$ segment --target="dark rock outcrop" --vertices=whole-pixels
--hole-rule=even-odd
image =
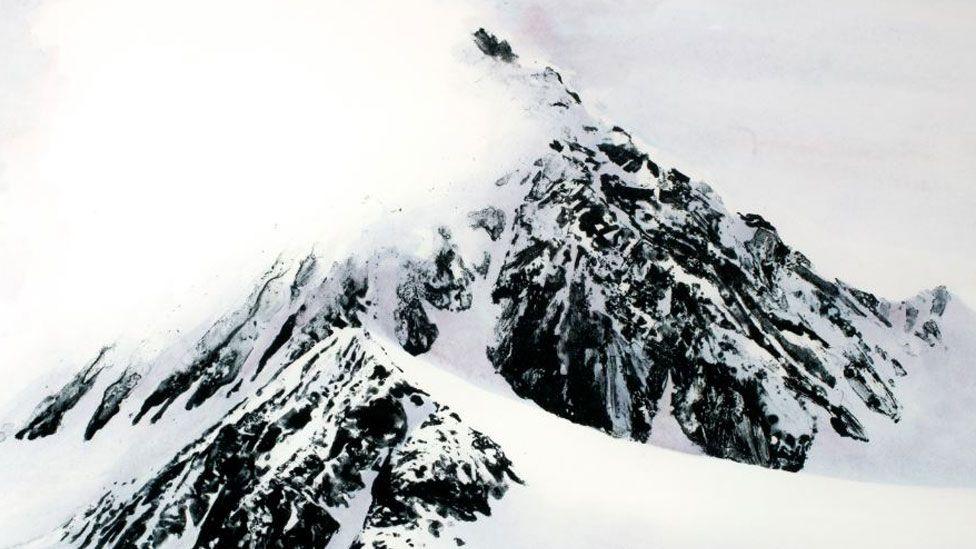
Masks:
[[[868,410],[899,420],[901,407],[888,380],[903,370],[891,352],[901,342],[896,332],[886,341],[869,340],[857,327],[872,322],[886,329],[892,324],[879,299],[814,274],[807,259],[784,244],[771,224],[756,214],[731,217],[708,187],[673,169],[648,182],[639,178],[649,159],[619,129],[588,131],[538,163],[524,178],[530,182],[526,200],[515,213],[513,238],[491,297],[504,308],[489,357],[517,393],[564,417],[618,435],[646,441],[668,377],[673,380],[672,411],[688,438],[712,455],[777,468],[800,470],[817,431],[817,417],[824,413],[837,433],[864,441],[868,437],[847,399],[859,399]],[[937,324],[931,319],[915,335],[926,342],[938,340]],[[908,325],[916,326],[917,310],[908,309]]]
[[[94,414],[87,425],[84,437],[88,441],[119,412],[122,401],[125,400],[142,378],[138,372],[126,369],[120,377],[106,388],[101,401]]]
[[[514,62],[517,57],[508,42],[503,40],[499,40],[495,35],[488,33],[483,27],[474,33],[474,37],[475,43],[484,54],[508,63]]]
[[[25,427],[16,433],[15,438],[20,439],[27,438],[29,440],[54,434],[58,429],[65,414],[70,410],[91,390],[104,366],[103,361],[112,347],[104,347],[92,362],[56,393],[45,398],[38,406]]]

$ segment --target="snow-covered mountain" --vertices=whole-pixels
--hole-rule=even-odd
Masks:
[[[975,373],[968,360],[976,346],[976,315],[942,286],[903,301],[890,301],[817,274],[807,258],[784,243],[771,223],[758,215],[729,213],[711,187],[661,163],[624,129],[593,117],[555,69],[522,61],[507,43],[482,29],[475,31],[470,61],[504,84],[549,135],[532,162],[498,168],[498,178],[459,204],[438,204],[438,216],[384,221],[348,253],[318,252],[273,264],[238,308],[149,358],[124,346],[107,347],[15,423],[0,447],[5,491],[28,494],[4,522],[22,525],[10,543],[32,537],[38,546],[101,547],[355,547],[601,545],[592,537],[560,533],[541,540],[525,521],[547,513],[578,517],[545,493],[561,482],[593,491],[604,459],[619,481],[630,469],[635,488],[672,497],[683,488],[718,501],[718,476],[744,487],[752,479],[798,511],[772,527],[806,533],[802,544],[818,545],[835,539],[834,522],[876,500],[953,507],[937,525],[948,544],[963,542],[976,495],[913,487],[911,494],[844,481],[793,477],[627,443],[604,435],[777,469],[908,483],[976,486]],[[902,510],[861,519],[887,543],[917,542]],[[608,546],[638,547],[635,524],[660,524],[653,506],[645,513],[630,509]],[[687,533],[688,546],[745,543],[746,531],[718,521],[713,534]],[[669,484],[647,476],[641,468],[688,467]],[[650,546],[673,546],[675,540],[658,531],[644,538]],[[829,532],[809,533],[801,509]],[[38,525],[22,526],[39,508],[49,511]],[[775,535],[750,545],[783,546]],[[857,505],[831,501],[840,492]],[[557,462],[580,464],[578,473]]]

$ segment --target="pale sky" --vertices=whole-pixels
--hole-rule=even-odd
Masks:
[[[432,181],[500,165],[491,152],[522,137],[515,115],[491,99],[486,80],[473,89],[449,46],[481,24],[494,29],[526,55],[552,60],[593,110],[624,127],[687,173],[712,183],[733,210],[760,212],[776,225],[787,242],[806,253],[825,276],[835,276],[886,297],[900,298],[941,283],[976,305],[976,108],[975,5],[962,1],[847,0],[807,3],[755,0],[470,2],[463,8],[443,0],[357,4],[324,1],[0,0],[0,365],[9,391],[47,368],[75,369],[79,361],[122,331],[167,327],[214,312],[210,302],[236,294],[281,247],[314,231],[335,238],[365,222],[365,204],[387,206],[412,195],[429,198]]]

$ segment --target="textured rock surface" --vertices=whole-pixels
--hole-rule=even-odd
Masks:
[[[862,440],[869,439],[848,400],[855,397],[872,413],[882,414],[897,422],[902,404],[893,396],[894,377],[905,374],[898,357],[919,343],[939,344],[938,319],[948,293],[939,288],[921,316],[914,304],[894,304],[817,275],[803,255],[784,244],[771,224],[756,215],[730,216],[711,189],[673,169],[662,173],[619,127],[571,134],[529,173],[527,200],[515,212],[512,241],[491,297],[504,307],[490,359],[517,392],[559,415],[619,435],[647,441],[667,377],[673,379],[672,412],[687,437],[709,454],[770,467],[800,470],[822,417],[840,434]],[[905,330],[896,329],[893,320],[905,311]]]
[[[903,361],[910,360],[919,344],[939,345],[939,318],[949,294],[942,288],[914,303],[892,303],[816,274],[805,257],[782,242],[772,224],[755,214],[730,215],[710,187],[674,169],[664,170],[623,129],[594,121],[579,105],[557,99],[571,93],[556,72],[547,67],[533,77],[546,85],[539,102],[554,106],[561,135],[550,143],[551,153],[512,179],[524,181],[527,196],[514,212],[511,237],[491,298],[503,308],[489,358],[518,394],[565,418],[636,440],[649,440],[655,414],[672,413],[686,436],[708,454],[769,467],[799,470],[820,427],[826,424],[844,436],[866,441],[869,437],[862,425],[863,414],[882,414],[897,423],[902,406],[894,394],[895,378],[905,373]],[[672,380],[671,410],[658,410],[668,378]]]
[[[266,396],[247,400],[127,496],[108,491],[96,505],[64,526],[61,542],[80,547],[155,547],[178,540],[186,546],[297,547],[352,546],[359,547],[411,547],[440,532],[445,523],[474,520],[490,513],[490,500],[501,497],[515,477],[509,461],[493,441],[466,426],[457,415],[405,381],[399,369],[374,353],[381,352],[360,330],[346,329],[312,347],[305,356],[287,366],[262,392]]]
[[[103,361],[111,348],[107,347],[102,349],[92,363],[82,370],[69,382],[56,393],[45,398],[38,405],[34,413],[27,423],[15,436],[19,439],[33,439],[53,434],[59,429],[64,415],[72,409],[92,388],[104,366]]]
[[[568,419],[636,440],[649,440],[653,418],[659,412],[673,414],[687,437],[709,454],[771,467],[799,470],[820,424],[818,418],[844,436],[868,440],[858,415],[866,410],[898,420],[902,405],[893,394],[894,379],[905,375],[915,345],[940,345],[939,319],[951,295],[941,287],[910,302],[893,303],[816,274],[805,257],[783,243],[772,224],[756,214],[730,215],[712,189],[674,169],[664,170],[621,127],[604,125],[590,117],[559,74],[549,66],[535,72],[519,67],[509,45],[479,29],[474,40],[486,54],[512,67],[514,85],[529,85],[541,111],[550,116],[559,135],[549,143],[549,154],[499,180],[498,185],[520,185],[523,198],[511,212],[490,204],[471,213],[460,226],[437,228],[437,245],[429,257],[387,251],[335,264],[325,276],[320,260],[310,255],[293,267],[280,262],[269,269],[243,307],[220,320],[202,337],[183,365],[174,369],[143,401],[132,422],[158,421],[174,401],[184,396],[187,411],[201,405],[224,388],[239,389],[246,364],[254,382],[270,363],[280,370],[340,328],[359,325],[369,315],[388,314],[393,336],[411,355],[428,352],[441,333],[429,311],[462,312],[489,299],[502,308],[488,356],[517,393]],[[61,417],[92,384],[94,364],[56,396],[46,401],[18,437],[54,433]],[[140,377],[124,374],[106,393],[85,434],[90,437],[113,417]],[[495,248],[462,251],[453,235],[457,231],[485,231]],[[492,265],[499,265],[489,296],[472,294],[475,272],[487,277]],[[668,378],[674,389],[669,410],[658,410]],[[397,280],[394,294],[371,291],[371,286],[388,284],[387,279]],[[852,411],[851,397],[864,405]]]
[[[121,404],[140,381],[141,377],[139,373],[128,369],[123,371],[119,378],[105,389],[101,402],[87,425],[84,439],[89,440],[119,412]]]

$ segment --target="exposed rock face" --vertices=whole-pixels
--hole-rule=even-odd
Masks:
[[[484,54],[502,61],[510,63],[517,58],[508,42],[503,40],[499,40],[495,35],[489,33],[482,28],[474,33],[474,37],[475,43]]]
[[[101,402],[89,422],[85,432],[85,439],[89,440],[119,412],[122,401],[125,400],[141,379],[141,375],[137,372],[126,369],[119,378],[105,389]]]
[[[841,283],[820,278],[803,255],[784,244],[772,224],[756,214],[729,215],[712,189],[675,169],[662,170],[623,128],[602,126],[561,94],[579,100],[548,67],[532,78],[546,83],[539,103],[556,107],[562,134],[548,145],[553,152],[519,174],[527,186],[526,200],[514,211],[513,236],[491,296],[503,309],[489,355],[496,368],[519,394],[564,417],[618,435],[646,441],[668,377],[673,381],[672,413],[687,436],[709,454],[776,468],[800,470],[817,431],[819,417],[843,436],[868,440],[858,414],[878,412],[898,422],[902,405],[894,396],[894,378],[906,374],[900,360],[920,341],[934,346],[940,339],[938,321],[949,295],[943,287],[923,299],[927,314],[920,318],[921,307],[910,303],[893,304]],[[903,317],[904,332],[892,328]]]
[[[470,308],[472,301],[470,285],[474,280],[474,275],[468,268],[457,247],[452,241],[450,231],[442,227],[438,232],[442,240],[442,245],[431,261],[421,267],[425,298],[430,304],[439,309],[453,311],[462,311]]]
[[[488,234],[492,241],[497,241],[504,230],[506,217],[504,211],[494,206],[488,206],[488,207],[472,212],[468,215],[471,222],[471,227],[477,229],[484,229]]]
[[[471,307],[472,297],[470,286],[474,279],[474,273],[468,269],[457,248],[448,229],[442,227],[438,231],[441,243],[433,258],[428,260],[408,260],[402,268],[402,280],[398,285],[396,291],[397,302],[394,311],[395,334],[398,341],[405,350],[414,355],[425,353],[431,348],[439,333],[438,327],[429,319],[424,303],[437,309],[451,311],[462,311]]]
[[[412,547],[439,533],[445,523],[474,520],[490,513],[490,501],[503,495],[515,477],[508,459],[490,439],[466,426],[458,416],[403,380],[401,371],[376,353],[379,349],[360,331],[350,329],[339,332],[315,346],[263,389],[264,397],[247,400],[201,438],[193,443],[127,497],[108,492],[94,507],[63,526],[62,542],[79,547],[155,547],[178,540],[185,546],[288,547]]]
[[[512,241],[491,297],[503,307],[495,344],[488,352],[497,369],[521,395],[564,417],[622,436],[646,441],[667,377],[673,379],[672,412],[687,436],[709,454],[776,468],[800,470],[817,431],[817,417],[823,415],[840,434],[863,440],[869,438],[847,401],[852,395],[870,410],[898,421],[902,404],[894,397],[892,378],[904,371],[894,355],[912,339],[891,328],[892,305],[869,294],[816,276],[805,257],[783,244],[773,226],[757,215],[730,216],[710,188],[674,170],[661,174],[619,128],[570,135],[527,176],[530,185],[525,203],[515,212]],[[919,319],[917,308],[905,303],[906,331],[931,345],[939,339],[937,318],[946,294],[933,296],[928,320]]]
[[[104,367],[103,361],[111,347],[104,347],[93,361],[55,394],[47,397],[39,403],[33,415],[25,427],[16,433],[16,439],[33,439],[54,434],[58,429],[65,414],[72,409],[91,388],[95,383],[99,374]]]
[[[174,401],[195,386],[185,405],[188,410],[200,405],[223,387],[236,380],[244,363],[253,351],[254,343],[258,336],[259,325],[263,325],[275,311],[277,304],[270,294],[282,291],[283,267],[276,264],[264,277],[245,307],[233,313],[213,327],[204,337],[195,350],[195,356],[187,367],[179,369],[166,378],[144,402],[133,422],[138,423],[146,414],[155,410],[149,421],[155,422],[159,420]]]

